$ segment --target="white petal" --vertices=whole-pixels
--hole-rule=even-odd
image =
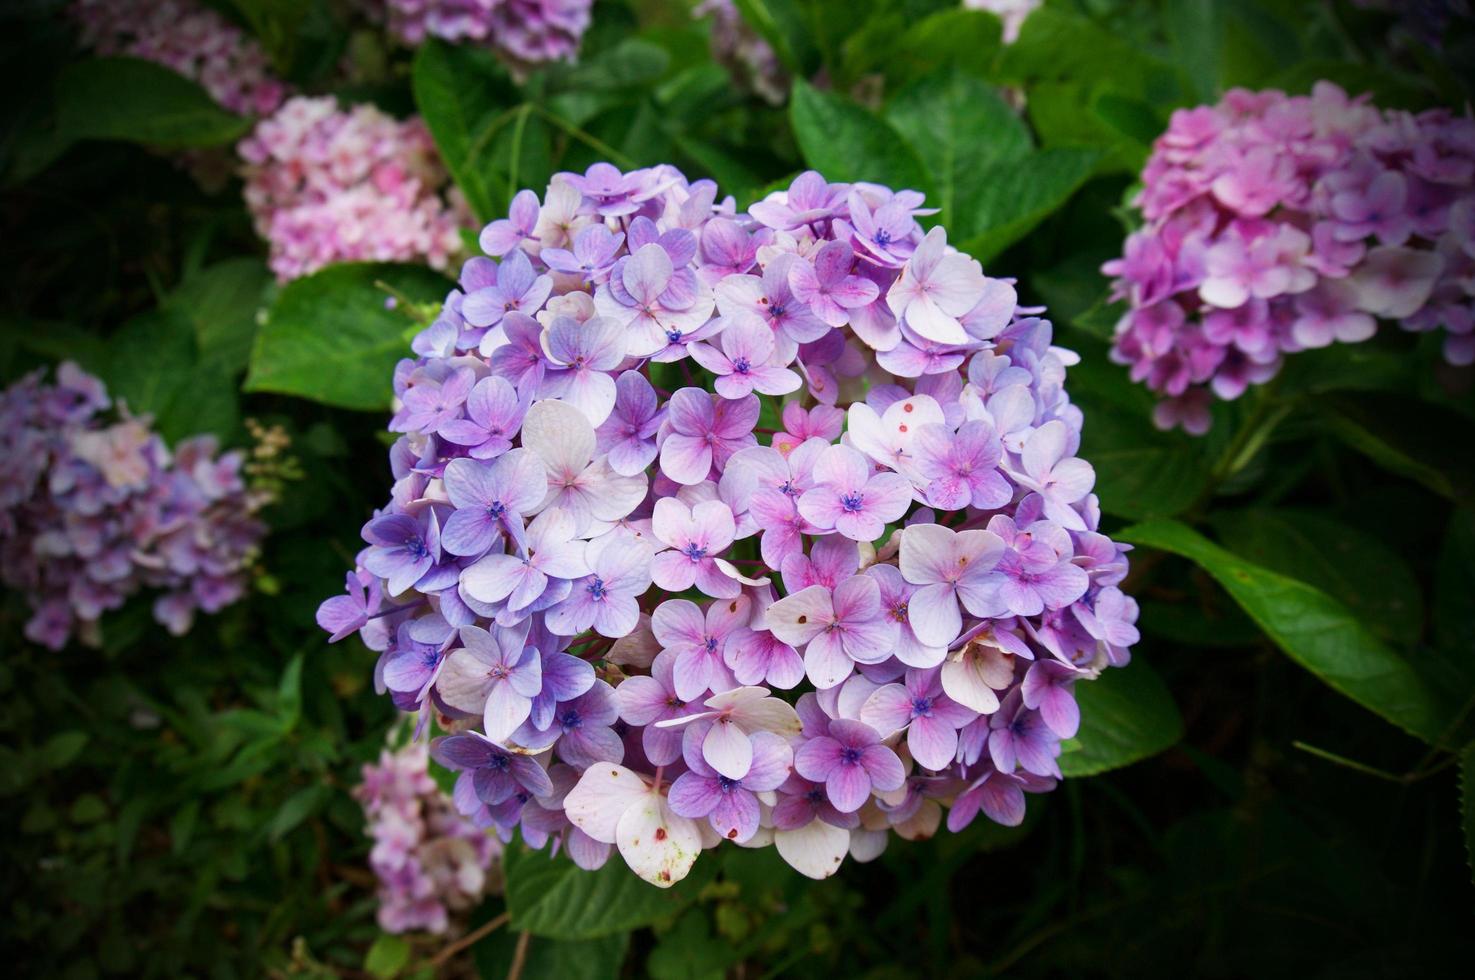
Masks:
[[[850,831],[816,819],[796,830],[777,830],[774,835],[775,845],[781,857],[796,870],[808,877],[818,880],[831,876],[838,870],[849,849]]]
[[[634,806],[630,807],[618,821],[616,843],[627,864],[639,877],[658,887],[667,888],[686,877],[701,851],[702,837],[695,821],[675,814],[664,797],[648,792]]]
[[[532,405],[527,412],[522,427],[522,446],[536,453],[544,462],[551,474],[579,473],[593,457],[596,439],[593,426],[581,411],[568,403],[545,399]]]
[[[592,766],[582,774],[577,785],[568,794],[564,802],[565,812],[571,822],[593,839],[606,843],[616,843],[617,828],[624,814],[644,798],[651,796],[649,788],[642,777],[622,766],[606,763],[600,763]]]

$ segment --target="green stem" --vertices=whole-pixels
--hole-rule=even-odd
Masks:
[[[623,168],[632,169],[637,166],[636,161],[586,131],[539,105],[531,104],[534,110],[547,121],[561,129],[570,136],[585,143],[608,158],[612,162]]]
[[[1258,392],[1258,399],[1249,416],[1240,427],[1212,467],[1204,489],[1187,512],[1191,520],[1199,517],[1221,485],[1244,469],[1262,449],[1280,423],[1295,407],[1296,401],[1276,399],[1273,384]]]

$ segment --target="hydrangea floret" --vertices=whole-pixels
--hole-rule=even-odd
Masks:
[[[81,45],[103,55],[122,55],[144,59],[165,66],[200,84],[222,106],[240,115],[264,115],[276,110],[288,94],[288,86],[272,72],[269,59],[260,44],[217,11],[192,0],[73,0],[68,12],[78,26]]]
[[[270,244],[270,266],[282,282],[310,274],[328,263],[347,261],[422,261],[442,270],[462,248],[459,229],[471,222],[464,200],[448,179],[426,126],[418,117],[399,120],[366,103],[344,110],[330,97],[293,97],[239,144],[245,199],[258,232]]]
[[[1126,240],[1124,255],[1102,267],[1114,279],[1113,296],[1130,304],[1117,327],[1112,357],[1163,399],[1154,413],[1157,425],[1201,434],[1209,428],[1211,396],[1231,400],[1278,373],[1286,353],[1369,340],[1386,320],[1414,333],[1444,329],[1444,357],[1457,366],[1475,362],[1475,118],[1439,110],[1415,113],[1377,109],[1366,96],[1353,98],[1329,82],[1319,82],[1308,97],[1234,89],[1216,105],[1175,111],[1168,130],[1155,142],[1136,201],[1146,224]]]
[[[948,245],[944,228],[923,229],[923,195],[866,183],[836,184],[811,171],[741,213],[710,181],[690,181],[668,165],[628,172],[601,163],[516,195],[509,218],[491,223],[440,312],[395,371],[391,501],[369,521],[347,592],[322,604],[318,623],[337,640],[356,632],[380,656],[375,679],[398,707],[450,733],[432,742],[432,758],[458,772],[456,802],[475,823],[598,868],[616,851],[642,879],[667,887],[686,875],[704,848],[773,845],[789,864],[816,879],[883,851],[892,832],[910,839],[967,826],[980,813],[1009,826],[1024,820],[1026,795],[1055,787],[1061,743],[1079,732],[1073,687],[1128,661],[1137,607],[1121,590],[1127,549],[1100,532],[1092,466],[1077,456],[1083,418],[1064,390],[1072,353],[1055,346],[1043,310],[1019,305],[1015,287]]]
[[[384,749],[377,764],[363,765],[363,781],[353,792],[365,810],[366,832],[374,841],[368,861],[379,881],[377,921],[386,932],[396,933],[418,930],[444,934],[450,924],[450,914],[472,908],[486,892],[498,890],[501,842],[458,812],[455,803],[438,786],[429,771],[429,749],[422,743],[412,743],[396,750]]]
[[[144,588],[161,592],[152,606],[155,618],[177,636],[189,631],[197,609],[211,614],[242,598],[265,526],[254,515],[271,497],[247,484],[244,452],[219,453],[214,436],[197,436],[178,443],[172,453],[145,417],[131,416],[124,405],[114,405],[101,381],[66,361],[49,384],[41,371],[30,373],[0,393],[0,445],[14,461],[0,477],[0,582],[26,596],[33,614],[23,630],[30,641],[58,650],[75,634],[93,646],[101,641],[99,619]]]

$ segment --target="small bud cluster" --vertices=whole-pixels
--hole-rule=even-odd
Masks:
[[[1353,99],[1332,83],[1321,82],[1309,97],[1234,89],[1217,105],[1176,111],[1144,170],[1138,203],[1147,224],[1127,239],[1124,256],[1102,267],[1130,308],[1118,324],[1112,357],[1163,398],[1154,421],[1200,434],[1208,429],[1210,394],[1229,400],[1276,375],[1286,353],[1368,340],[1383,319],[1411,332],[1445,330],[1444,355],[1454,365],[1475,362],[1475,118],[1436,109],[1418,114],[1379,110],[1364,97]]]
[[[693,11],[695,17],[711,17],[709,44],[713,59],[726,68],[738,84],[752,91],[770,104],[781,105],[788,97],[790,85],[789,76],[771,45],[744,21],[733,0],[703,0]]]
[[[367,104],[341,111],[332,97],[291,99],[240,143],[246,202],[260,234],[270,243],[270,266],[282,282],[307,275],[329,263],[345,261],[423,261],[442,269],[461,248],[458,228],[470,222],[469,213],[442,166],[429,133],[421,119],[398,120]]]
[[[266,53],[256,41],[216,11],[191,0],[74,0],[69,12],[78,25],[83,46],[103,55],[131,56],[161,64],[201,84],[221,106],[241,115],[264,115],[277,109],[288,93],[287,85],[273,75]]]
[[[496,872],[502,848],[499,841],[461,815],[428,772],[429,753],[424,744],[411,744],[397,751],[384,750],[377,765],[367,763],[362,770],[364,782],[353,793],[363,805],[368,824],[367,833],[374,840],[369,862],[379,880],[378,922],[385,931],[395,933],[413,930],[445,933],[452,912],[468,909],[497,884]]]
[[[930,214],[920,193],[805,174],[745,212],[667,165],[627,173],[599,163],[514,197],[509,217],[487,225],[456,289],[395,371],[391,500],[363,529],[365,544],[343,594],[325,601],[317,617],[334,641],[355,633],[381,654],[375,679],[399,707],[450,733],[432,743],[433,758],[459,773],[455,802],[480,827],[567,851],[581,867],[599,867],[616,849],[637,874],[662,887],[681,879],[705,847],[772,844],[795,869],[818,878],[882,852],[892,832],[910,839],[967,826],[979,814],[1010,826],[1024,820],[1026,795],[1055,787],[1061,743],[1079,732],[1074,687],[1127,660],[1138,608],[1121,590],[1127,550],[1099,531],[1093,467],[1077,455],[1083,418],[1064,390],[1072,353],[1053,345],[1051,323],[917,218]]]
[[[144,417],[132,417],[121,404],[115,414],[103,383],[66,362],[51,385],[36,371],[0,392],[0,445],[15,463],[0,473],[0,582],[26,595],[34,613],[24,630],[31,641],[59,650],[75,632],[86,642],[99,642],[99,618],[142,588],[162,590],[153,607],[155,618],[178,636],[190,630],[196,610],[213,613],[238,600],[246,591],[246,572],[266,527],[252,515],[269,500],[242,480],[243,453],[219,453],[213,436],[198,436],[179,443],[172,454]]]

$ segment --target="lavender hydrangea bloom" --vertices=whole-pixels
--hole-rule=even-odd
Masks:
[[[356,630],[381,654],[380,671],[401,709],[444,712],[457,732],[437,752],[460,771],[456,804],[480,825],[599,867],[615,850],[638,875],[663,888],[686,876],[701,851],[725,840],[773,844],[784,861],[813,878],[880,853],[891,831],[910,839],[978,818],[1018,824],[1028,795],[1053,788],[1061,738],[1084,737],[1073,691],[1131,656],[1137,607],[1122,591],[1127,551],[1099,532],[1093,470],[1077,457],[1082,419],[1063,384],[1073,355],[1055,346],[1042,310],[1018,308],[1016,290],[920,227],[921,194],[806,175],[740,214],[710,181],[691,182],[666,165],[628,172],[597,164],[582,174],[558,174],[542,196],[520,195],[510,217],[487,232],[488,258],[474,263],[396,374],[395,489],[345,594],[325,602],[320,623],[336,638]],[[1370,206],[1347,201],[1347,220],[1372,221]]]
[[[144,588],[159,590],[153,605],[154,618],[177,636],[188,632],[198,611],[214,613],[245,596],[249,571],[266,528],[254,515],[274,498],[271,491],[249,487],[243,475],[244,454],[219,452],[213,436],[182,440],[171,453],[146,417],[132,417],[121,403],[115,408],[102,382],[67,361],[57,368],[55,383],[45,383],[42,370],[26,375],[0,393],[0,446],[12,462],[0,478],[0,582],[25,597],[33,612],[23,629],[28,641],[59,650],[74,636],[93,646],[101,642],[100,617]],[[366,628],[381,606],[384,586],[378,574],[361,567],[348,576],[347,593],[324,603],[319,624],[337,639]]]

